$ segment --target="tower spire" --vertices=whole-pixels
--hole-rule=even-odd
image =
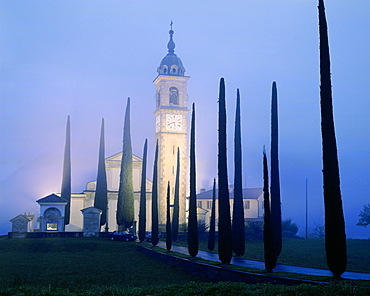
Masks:
[[[175,44],[173,40],[173,36],[174,32],[172,29],[173,22],[171,19],[170,28],[170,32],[169,30],[170,38],[170,39],[167,45],[168,51],[169,54],[173,54],[174,52]]]
[[[163,58],[161,62],[159,67],[157,69],[158,74],[161,75],[182,76],[184,76],[185,70],[185,69],[180,58],[174,53],[175,45],[173,38],[174,31],[173,30],[173,21],[171,20],[170,24],[170,28],[169,32],[170,38],[167,45],[168,51],[167,55]]]

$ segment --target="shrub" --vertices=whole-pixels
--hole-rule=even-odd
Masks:
[[[263,222],[249,221],[251,222],[246,222],[245,227],[245,235],[246,239],[252,240],[263,239]]]

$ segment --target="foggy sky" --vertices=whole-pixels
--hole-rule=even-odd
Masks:
[[[217,111],[218,85],[221,77],[225,77],[228,115],[228,139],[229,183],[233,184],[233,130],[236,94],[239,87],[241,95],[244,187],[262,187],[262,149],[265,144],[268,152],[270,145],[270,106],[272,81],[277,81],[279,112],[279,151],[282,209],[283,219],[291,218],[299,227],[302,234],[305,230],[305,183],[308,178],[309,216],[309,228],[323,223],[323,209],[319,82],[319,63],[317,2],[312,0],[208,1],[89,1],[3,0],[0,5],[0,234],[10,231],[12,218],[21,213],[34,212],[37,217],[39,209],[36,200],[53,192],[60,192],[66,120],[71,115],[72,171],[72,192],[81,193],[89,181],[96,179],[101,118],[105,118],[106,132],[106,157],[121,151],[124,113],[127,97],[131,97],[131,128],[133,153],[141,157],[145,137],[149,142],[149,164],[153,162],[154,142],[155,79],[160,61],[167,53],[169,23],[173,20],[175,52],[181,59],[186,69],[185,75],[191,77],[188,83],[188,107],[196,103],[196,124],[197,189],[211,189],[213,177],[217,177]],[[337,139],[343,203],[348,237],[370,237],[370,229],[355,226],[363,204],[370,202],[370,135],[369,131],[370,97],[370,1],[325,0],[329,31],[335,124]],[[150,164],[147,175],[152,176]]]

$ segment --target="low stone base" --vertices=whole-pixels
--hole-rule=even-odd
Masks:
[[[27,232],[9,232],[8,235],[9,238],[26,238],[27,236]]]
[[[83,236],[86,237],[99,237],[99,232],[83,232]]]
[[[94,232],[94,236],[87,236],[82,232],[21,232],[23,233],[17,232],[8,232],[8,238],[45,238],[66,237],[108,237],[112,233],[108,232]]]
[[[146,247],[142,245],[137,245],[138,249],[143,253],[160,260],[172,266],[175,266],[195,275],[204,276],[211,280],[216,282],[223,281],[241,282],[250,283],[268,283],[286,285],[313,284],[320,284],[320,282],[275,276],[241,271],[230,269],[226,267],[222,267],[196,262],[189,259],[182,258],[157,252],[150,247]]]

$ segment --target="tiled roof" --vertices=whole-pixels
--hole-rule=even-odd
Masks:
[[[31,221],[31,219],[30,219],[25,215],[20,214],[20,215],[17,216],[10,220],[11,223],[13,220],[19,219],[23,219],[29,221]]]
[[[56,202],[62,202],[60,203],[64,202],[64,203],[68,201],[63,198],[53,193],[53,194],[47,196],[40,199],[35,202],[39,203]]]
[[[261,188],[243,188],[243,199],[256,199],[263,194],[263,189]],[[198,194],[197,195],[197,199],[212,199],[213,191],[214,190],[209,190],[207,191],[202,192]],[[229,198],[232,199],[234,198],[234,192],[235,191],[231,190],[229,192]],[[218,197],[218,189],[216,189],[216,200]]]

